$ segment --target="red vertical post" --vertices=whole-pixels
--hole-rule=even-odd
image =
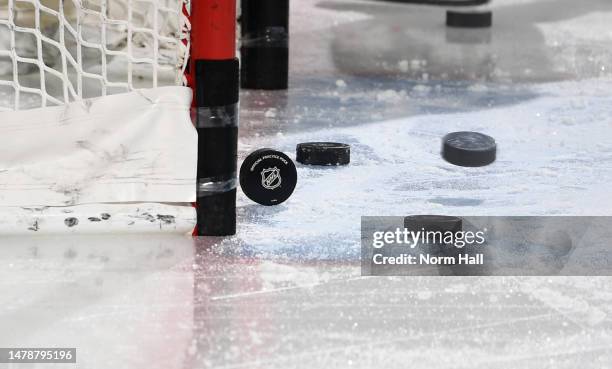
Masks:
[[[191,32],[190,36],[191,46],[190,56],[191,60],[205,59],[208,60],[223,60],[236,58],[236,0],[192,0],[190,17],[191,27]],[[195,63],[191,63],[189,74],[195,78]]]
[[[189,79],[194,92],[195,125],[198,132],[198,198],[197,203],[198,217],[197,236],[224,236],[236,234],[236,189],[239,81],[239,66],[236,57],[236,0],[192,0],[191,16],[191,48],[189,66]]]

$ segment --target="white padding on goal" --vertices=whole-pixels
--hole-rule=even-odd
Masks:
[[[136,202],[177,203],[196,201],[197,133],[190,120],[191,91],[184,87],[163,87],[97,98],[55,107],[21,111],[0,113],[0,207],[31,207],[68,206],[97,203],[132,203]]]

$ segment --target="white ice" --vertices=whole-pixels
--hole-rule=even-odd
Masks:
[[[612,2],[601,0],[493,0],[494,28],[483,33],[445,29],[444,9],[353,0],[300,0],[291,3],[291,89],[278,92],[242,92],[240,159],[259,147],[275,147],[293,157],[297,142],[332,139],[352,144],[352,164],[341,168],[298,167],[299,183],[293,197],[278,207],[256,206],[239,192],[237,236],[223,239],[205,238],[198,240],[157,236],[140,238],[2,239],[0,250],[0,346],[50,345],[79,347],[81,368],[449,368],[606,368],[612,364],[611,287],[610,277],[361,277],[359,267],[360,216],[365,215],[403,215],[429,213],[463,215],[611,215],[610,180],[612,176],[612,32]],[[458,168],[443,161],[439,154],[442,135],[455,130],[478,130],[496,138],[500,156],[494,165],[475,169]]]

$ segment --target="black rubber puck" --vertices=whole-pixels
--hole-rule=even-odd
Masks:
[[[445,160],[452,164],[467,167],[475,167],[484,166],[493,163],[496,158],[496,142],[492,137],[476,132],[454,132],[446,135],[443,139],[442,155]]]
[[[438,255],[445,252],[445,240],[448,236],[447,232],[450,232],[454,235],[462,231],[463,226],[463,222],[461,218],[451,216],[431,215],[412,215],[404,218],[404,228],[413,233],[413,237],[418,234],[422,239],[424,243],[428,248],[421,249],[421,252],[433,255]],[[440,233],[440,235],[429,235],[430,232]]]
[[[263,148],[255,151],[249,155],[247,157],[242,164],[240,171],[240,186],[247,197],[257,203],[268,206],[281,204],[288,199],[294,191],[297,181],[297,173],[295,165],[291,159],[284,153],[267,148]]]
[[[411,216],[404,217],[404,227],[410,231],[415,232],[421,231],[432,232],[441,232],[443,233],[449,231],[454,233],[462,231],[462,219],[454,216],[430,215],[415,215]]]
[[[309,142],[298,144],[296,150],[296,160],[300,163],[308,165],[320,165],[325,166],[342,165],[346,165],[350,163],[350,146],[346,144],[330,142]]]
[[[490,11],[471,12],[461,11],[448,10],[446,14],[446,24],[448,27],[465,28],[487,28],[492,26],[492,12]]]

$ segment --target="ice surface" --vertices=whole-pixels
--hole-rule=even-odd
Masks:
[[[239,192],[239,233],[235,238],[215,239],[162,238],[85,240],[1,240],[0,295],[6,296],[0,308],[0,347],[28,344],[78,346],[84,368],[469,368],[606,368],[612,364],[611,278],[418,277],[402,278],[361,278],[358,265],[360,215],[404,215],[430,213],[460,215],[612,215],[610,184],[612,177],[612,58],[610,54],[612,3],[605,1],[494,1],[494,28],[487,34],[449,34],[444,27],[444,9],[360,1],[292,1],[291,89],[278,92],[246,91],[242,93],[240,159],[259,147],[276,147],[293,157],[296,143],[327,139],[352,144],[352,164],[341,168],[298,167],[299,182],[292,199],[277,207],[263,207],[252,203]],[[497,163],[483,168],[457,168],[439,157],[442,136],[456,130],[479,130],[496,138],[500,154]]]
[[[242,92],[241,156],[259,147],[275,147],[294,157],[295,144],[306,141],[342,141],[352,145],[352,165],[335,169],[298,166],[299,185],[289,202],[273,208],[259,208],[240,196],[241,227],[236,241],[261,254],[295,253],[297,249],[316,258],[356,256],[360,215],[403,215],[428,213],[476,215],[611,215],[612,201],[607,194],[612,176],[611,75],[612,56],[607,45],[612,35],[605,25],[612,17],[612,5],[604,1],[571,2],[565,1],[493,2],[494,26],[491,30],[445,29],[444,9],[372,2],[323,1],[300,5],[296,12],[312,11],[316,16],[293,17],[291,87],[287,92]],[[499,147],[496,164],[482,168],[460,168],[444,162],[440,157],[441,139],[448,132],[473,129],[495,137]],[[470,42],[457,42],[452,33],[464,34]],[[476,31],[490,36],[479,42]],[[309,58],[319,53],[316,64]],[[326,32],[319,31],[327,23]]]

